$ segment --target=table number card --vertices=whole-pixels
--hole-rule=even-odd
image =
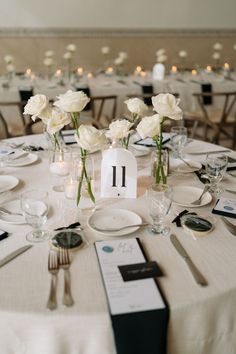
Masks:
[[[217,214],[229,217],[236,218],[236,199],[222,197],[222,198],[219,199],[216,204],[212,211],[213,214]]]
[[[115,148],[113,149],[109,149],[104,152],[101,165],[101,197],[118,198],[136,198],[137,194],[137,163],[135,158],[131,152],[125,149],[121,148]]]

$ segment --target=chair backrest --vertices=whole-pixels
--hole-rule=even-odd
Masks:
[[[104,128],[104,127],[109,125],[110,122],[114,119],[115,119],[116,114],[117,102],[117,96],[115,95],[110,95],[108,96],[94,96],[90,97],[91,99],[90,104],[91,102],[91,108],[92,118],[91,123],[97,127],[98,128]],[[105,120],[105,125],[102,121],[103,117]]]
[[[19,89],[19,94],[21,102],[27,102],[30,98],[30,97],[34,95],[33,90],[34,89],[31,88],[27,89]]]
[[[15,101],[13,102],[0,102],[0,110],[1,108],[1,107],[5,107],[10,108],[17,107],[17,108],[19,111],[20,116],[23,126],[24,127],[26,123],[25,118],[23,114],[24,106],[24,102]]]
[[[89,97],[91,96],[90,89],[89,87],[81,87],[81,88],[78,86],[76,86],[76,91],[82,91]],[[86,107],[82,110],[87,111],[91,110],[91,102],[90,102],[85,106]]]
[[[209,112],[209,106],[205,104],[206,100],[204,99],[207,97],[214,98],[220,98],[222,99],[222,103],[220,108],[217,109],[220,111],[220,117],[218,123],[218,124],[222,125],[227,122],[227,118],[231,113],[234,106],[236,102],[236,92],[206,92],[204,93],[194,93],[193,95],[197,100],[200,107],[202,111],[204,118],[210,121],[211,121],[211,118]]]
[[[8,129],[8,126],[0,110],[0,139],[10,138],[11,136],[11,135]]]

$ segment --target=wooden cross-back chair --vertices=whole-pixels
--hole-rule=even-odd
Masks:
[[[193,112],[186,114],[185,118],[186,124],[192,120],[193,125],[192,132],[192,138],[201,138],[206,141],[210,141],[219,144],[222,136],[227,139],[232,140],[232,148],[235,149],[236,141],[236,115],[233,110],[235,106],[236,102],[236,92],[208,92],[204,93],[194,93],[193,95],[197,100],[200,111]],[[221,99],[222,103],[220,108],[214,108],[214,103],[215,99]],[[211,97],[212,104],[205,104],[204,97]],[[198,129],[202,127],[202,130]],[[201,132],[199,137],[199,131]]]

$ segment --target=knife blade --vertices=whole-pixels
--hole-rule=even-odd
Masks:
[[[230,152],[230,150],[228,149],[223,149],[225,150],[220,150],[212,151],[214,150],[209,151],[195,152],[186,152],[186,154],[193,155],[205,155],[214,154],[223,153]]]
[[[229,221],[224,217],[221,217],[221,219],[224,223],[224,224],[230,233],[234,236],[236,236],[236,226]]]
[[[32,247],[32,245],[28,245],[24,246],[14,251],[5,257],[0,261],[0,267],[4,266],[6,264],[19,255],[26,251]]]
[[[170,239],[173,245],[178,252],[183,258],[187,264],[195,280],[199,285],[204,286],[208,285],[207,281],[196,267],[192,261],[188,254],[175,235],[171,234]]]

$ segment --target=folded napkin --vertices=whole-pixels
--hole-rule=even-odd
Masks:
[[[65,229],[73,229],[79,227],[81,225],[80,222],[77,222],[73,223],[65,227],[60,227],[55,229],[54,231],[57,231]]]
[[[153,85],[149,84],[150,85],[142,85],[142,91],[144,95],[147,94],[153,94]],[[151,97],[145,97],[144,99],[144,103],[149,106],[153,105],[152,104]]]
[[[205,84],[201,84],[202,93],[212,93],[212,85],[209,83]],[[212,105],[213,101],[212,97],[210,96],[203,96],[203,104],[206,105]]]

